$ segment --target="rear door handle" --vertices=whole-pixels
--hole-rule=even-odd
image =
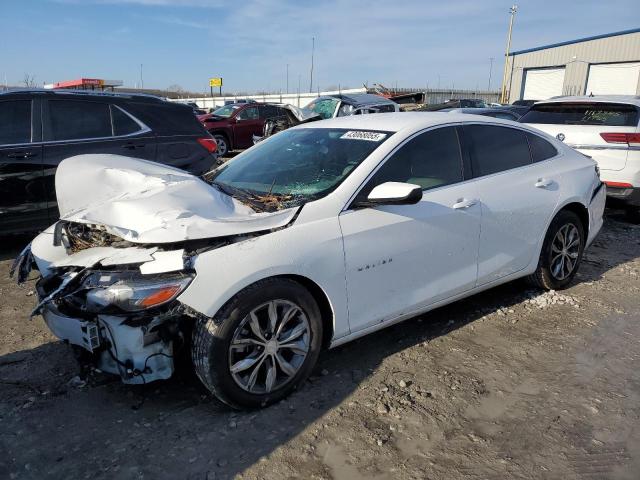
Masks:
[[[553,182],[553,180],[541,178],[539,178],[537,182],[533,185],[537,188],[545,188],[550,186]]]
[[[37,155],[37,153],[33,152],[12,152],[7,154],[7,157],[10,158],[17,159],[21,159],[33,157]]]
[[[129,143],[122,146],[122,148],[132,150],[145,147],[145,144],[135,144]]]
[[[478,200],[474,199],[466,199],[462,198],[464,199],[458,199],[457,203],[456,203],[451,207],[454,209],[465,209],[470,207],[476,204]]]

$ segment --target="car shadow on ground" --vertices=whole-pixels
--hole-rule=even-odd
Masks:
[[[0,477],[5,478],[29,465],[32,478],[189,478],[193,479],[232,478],[263,459],[280,447],[309,429],[322,428],[322,416],[348,402],[354,391],[362,387],[386,358],[413,346],[433,342],[452,331],[502,309],[506,309],[541,293],[528,287],[520,280],[473,296],[388,328],[322,354],[314,373],[301,389],[285,400],[264,410],[235,412],[215,402],[192,375],[183,373],[167,381],[141,386],[124,386],[114,377],[90,376],[87,383],[80,377],[68,346],[58,342],[46,344],[0,357],[0,416],[3,426],[0,436],[0,449],[8,454],[0,456]],[[596,241],[578,281],[592,281],[618,265],[614,261],[599,261],[598,249],[606,250],[609,230],[622,231],[627,227],[616,217],[607,218],[606,230]],[[629,259],[639,256],[640,248],[628,249]]]

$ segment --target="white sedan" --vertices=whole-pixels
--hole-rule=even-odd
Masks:
[[[308,377],[322,348],[334,347],[407,318],[523,276],[542,288],[561,289],[573,281],[584,251],[600,230],[606,193],[593,161],[549,136],[528,126],[487,117],[433,113],[393,113],[339,118],[295,127],[265,140],[214,171],[207,182],[178,170],[141,160],[110,155],[85,155],[64,160],[57,171],[56,184],[61,220],[34,239],[16,261],[15,270],[21,282],[33,267],[42,275],[37,284],[39,302],[32,314],[41,314],[54,335],[87,352],[100,370],[117,374],[127,383],[143,383],[171,376],[175,357],[186,350],[202,383],[223,402],[238,408],[263,406],[284,398]]]

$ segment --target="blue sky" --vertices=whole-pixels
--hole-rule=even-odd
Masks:
[[[303,90],[309,88],[311,37],[316,37],[314,85],[323,89],[336,85],[358,87],[365,82],[414,87],[442,85],[466,88],[487,88],[490,57],[495,57],[492,86],[497,87],[500,81],[510,3],[505,0],[461,1],[401,0],[314,0],[0,0],[0,83],[19,84],[26,73],[33,74],[38,83],[85,77],[120,79],[129,87],[138,82],[141,62],[145,87],[165,88],[174,83],[195,92],[208,91],[208,77],[223,76],[226,91],[284,90],[286,86],[286,67],[289,63],[289,90],[296,91],[300,75]],[[640,27],[640,15],[637,0],[561,1],[521,0],[516,18],[512,49],[520,49],[582,37]]]

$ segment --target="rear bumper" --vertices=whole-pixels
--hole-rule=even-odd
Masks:
[[[611,203],[625,206],[640,207],[640,188],[633,187],[632,188],[607,186],[607,196]]]

